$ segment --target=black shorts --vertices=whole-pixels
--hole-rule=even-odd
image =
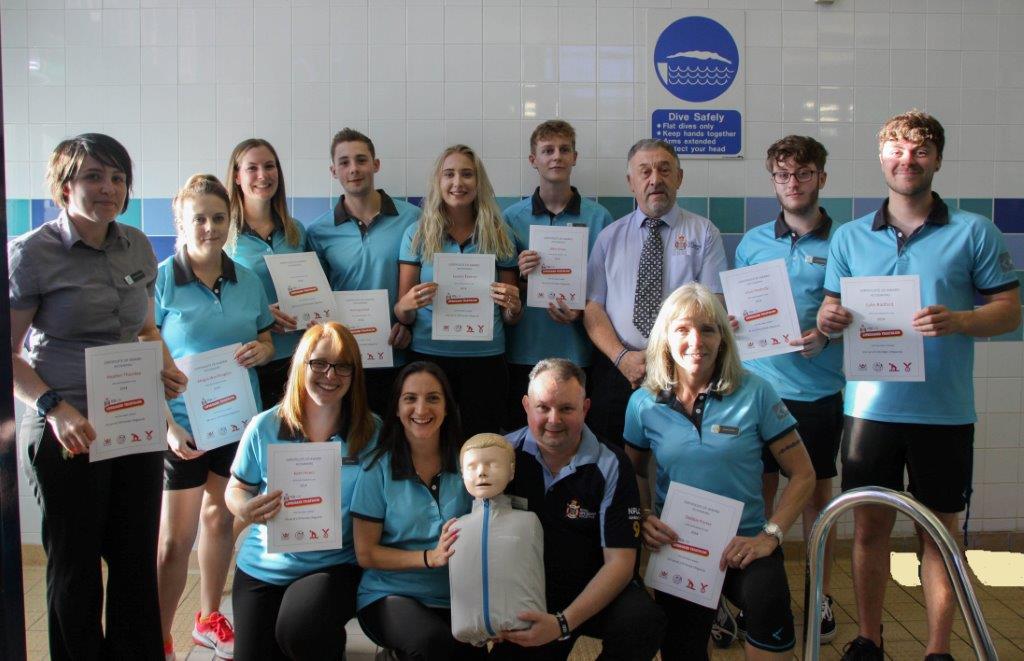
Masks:
[[[864,486],[881,486],[900,491],[904,489],[903,476],[905,467],[909,478],[907,489],[914,498],[936,512],[951,513],[963,511],[970,496],[972,480],[974,425],[940,425],[882,422],[846,416],[842,444],[842,491]]]
[[[782,549],[777,547],[770,555],[754,561],[744,569],[728,568],[723,587],[723,594],[745,613],[747,627],[746,640],[753,647],[773,652],[783,652],[793,649],[796,641],[793,615],[790,602],[790,594]],[[717,611],[656,590],[654,594],[656,603],[661,606],[668,618],[668,623],[661,649],[662,660],[670,661],[706,658],[708,640]]]
[[[843,401],[841,392],[813,401],[782,400],[798,423],[797,431],[809,455],[818,480],[833,478],[838,475],[836,464],[843,428]],[[764,473],[779,473],[780,467],[766,444],[763,453]]]
[[[185,461],[169,450],[164,452],[164,491],[188,489],[205,485],[210,472],[225,478],[230,477],[230,470],[238,446],[237,442],[208,451],[196,458]]]

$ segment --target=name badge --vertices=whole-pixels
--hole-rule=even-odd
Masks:
[[[827,264],[827,258],[823,257],[813,256],[809,256],[805,257],[805,262],[817,265],[824,266]]]
[[[344,466],[359,465],[359,457],[345,456],[342,459],[342,465]]]
[[[722,425],[714,424],[711,429],[713,433],[723,434],[730,435],[734,435],[734,436],[739,434],[739,427],[734,426]]]
[[[512,495],[510,498],[512,507],[517,510],[528,511],[528,502],[527,498],[520,496]]]
[[[130,274],[124,276],[124,280],[128,285],[132,285],[136,282],[142,279],[145,275],[144,271],[140,270]]]

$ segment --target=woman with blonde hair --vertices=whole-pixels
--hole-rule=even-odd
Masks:
[[[737,535],[727,544],[718,566],[727,571],[723,593],[747,614],[746,659],[786,658],[796,641],[781,545],[784,533],[799,516],[814,487],[815,475],[806,451],[795,429],[797,424],[771,385],[760,377],[743,369],[728,318],[717,296],[704,286],[693,282],[676,289],[664,302],[652,329],[647,350],[645,383],[629,398],[624,429],[625,449],[637,471],[643,509],[642,541],[651,552],[677,540],[676,532],[659,518],[671,481],[739,500],[744,506]],[[661,649],[662,659],[707,659],[708,638],[717,612],[660,591],[655,584],[655,599],[668,616],[669,624]],[[790,479],[770,520],[766,522],[761,487],[763,447],[767,447]],[[647,471],[649,452],[653,451],[657,468],[656,500],[653,512],[648,503]]]
[[[236,239],[226,248],[233,259],[256,273],[262,283],[271,306],[274,322],[271,332],[275,351],[274,360],[256,369],[264,406],[271,406],[280,400],[288,373],[291,356],[303,333],[297,331],[296,319],[282,312],[278,305],[277,294],[265,261],[264,256],[304,252],[310,250],[303,225],[291,217],[288,210],[284,176],[276,150],[268,141],[258,138],[249,138],[239,143],[231,153],[225,182],[228,193],[230,221]]]
[[[367,456],[376,445],[380,422],[369,410],[365,389],[365,378],[357,342],[347,329],[334,321],[312,326],[302,336],[292,358],[282,402],[257,415],[247,427],[233,464],[226,497],[228,507],[244,523],[250,525],[238,553],[231,595],[237,630],[236,657],[242,661],[250,659],[340,659],[346,645],[345,624],[356,613],[356,594],[362,571],[355,561],[350,510],[357,475]],[[342,549],[271,554],[267,549],[267,525],[282,508],[282,491],[268,491],[268,445],[294,443],[336,443],[339,449],[341,478]]]
[[[463,428],[467,436],[501,428],[508,381],[505,353],[504,325],[517,324],[523,312],[516,274],[516,252],[512,238],[504,222],[483,163],[472,149],[464,145],[455,145],[444,150],[435,163],[419,222],[409,227],[404,236],[400,253],[398,300],[394,307],[398,322],[413,326],[412,359],[430,361],[439,365],[450,380],[461,415]],[[490,296],[494,303],[492,340],[432,340],[433,301],[437,290],[434,276],[433,257],[437,253],[494,254],[496,262],[496,281],[490,284]]]
[[[255,273],[231,260],[223,250],[231,234],[228,191],[213,175],[192,175],[173,200],[178,247],[175,253],[159,265],[156,283],[156,319],[172,356],[178,358],[239,343],[234,359],[247,370],[258,410],[262,408],[255,367],[266,364],[275,354],[269,331],[274,322],[263,287]],[[232,659],[233,634],[230,622],[218,611],[234,545],[233,517],[223,499],[237,442],[206,451],[197,449],[184,401],[180,396],[168,403],[172,416],[168,428],[168,449],[165,453],[164,493],[158,549],[158,572],[161,613],[166,656],[173,656],[171,632],[175,612],[185,584],[189,558],[200,524],[202,533],[199,537],[200,611],[196,613],[192,636],[195,643],[215,649],[218,657]]]

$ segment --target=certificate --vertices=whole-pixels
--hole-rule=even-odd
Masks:
[[[248,371],[238,363],[234,356],[242,344],[237,343],[209,351],[180,358],[176,362],[180,370],[188,376],[188,387],[183,396],[194,440],[199,450],[211,450],[240,440],[244,429],[249,420],[258,412]]]
[[[434,279],[438,286],[432,306],[432,340],[489,341],[493,339],[494,327],[494,303],[490,296],[490,286],[495,277],[495,259],[493,254],[464,254],[434,253]]]
[[[858,277],[840,278],[842,306],[851,312],[854,321],[844,330],[844,371],[848,381],[925,381],[925,373],[923,336],[912,327],[913,314],[921,308],[919,275],[903,275],[896,276]]]
[[[296,253],[264,256],[270,274],[277,294],[281,311],[298,319],[298,330],[304,330],[311,321],[316,323],[334,319],[334,296],[321,264],[314,252]]]
[[[727,309],[740,324],[735,334],[741,361],[799,351],[802,347],[789,345],[790,340],[799,340],[802,336],[785,262],[780,259],[720,273]]]
[[[336,317],[356,338],[362,357],[363,368],[380,368],[393,366],[393,347],[388,343],[391,327],[391,317],[389,311],[388,291],[384,289],[372,290],[334,292],[336,304]]]
[[[588,227],[553,227],[532,225],[529,229],[529,247],[540,255],[540,264],[533,272],[529,273],[527,281],[527,306],[532,307],[547,308],[549,303],[565,302],[570,309],[583,310],[585,305]]]
[[[282,490],[283,504],[275,516],[268,521],[267,548],[270,553],[294,552],[339,549],[343,547],[341,520],[341,444],[333,442],[302,442],[298,443],[276,443],[268,446],[268,492]]]
[[[648,586],[709,608],[717,608],[726,572],[718,567],[726,546],[736,536],[744,505],[739,501],[672,481],[669,488],[660,519],[676,532],[678,540],[670,545],[665,545],[650,556],[645,579]]]
[[[160,376],[163,359],[162,342],[151,341],[110,345],[85,349],[88,419],[96,433],[96,437],[89,447],[89,461],[94,462],[132,454],[166,450],[166,419],[163,406],[164,394]]]

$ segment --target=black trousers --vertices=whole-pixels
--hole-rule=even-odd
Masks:
[[[389,405],[392,388],[396,375],[401,368],[376,368],[372,369],[365,369],[364,373],[368,404],[371,410],[383,418],[389,413],[394,414],[394,411],[387,411]]]
[[[478,648],[458,641],[451,634],[451,615],[448,609],[427,607],[417,600],[407,596],[391,595],[373,602],[358,612],[361,627],[370,639],[380,646],[394,651],[402,661],[471,661],[483,659],[487,656],[485,647]]]
[[[504,422],[508,387],[508,373],[504,355],[481,357],[450,357],[414,353],[412,359],[433,362],[442,369],[450,382],[459,408],[464,437],[468,438],[477,433],[488,432],[498,433],[505,428]]]
[[[618,447],[623,447],[624,416],[628,402],[634,390],[629,382],[605,355],[596,349],[593,353],[593,364],[591,370],[591,377],[588,388],[591,400],[591,405],[586,421],[589,428],[600,438]]]
[[[237,661],[276,660],[336,661],[341,659],[346,645],[345,625],[355,614],[356,593],[362,573],[361,568],[353,564],[340,564],[309,574],[285,586],[260,581],[236,567],[232,588],[232,603],[234,611],[235,642],[234,657]]]
[[[291,361],[291,357],[277,359],[255,368],[257,376],[262,404],[262,410],[266,410],[279,403],[283,396],[288,377]]]
[[[156,564],[157,539],[162,492],[163,456],[159,451],[90,463],[87,454],[65,459],[50,427],[34,413],[28,412],[22,422],[26,464],[31,470],[29,477],[42,513],[42,540],[47,559],[46,583],[50,655],[52,660],[164,659],[158,598]],[[105,560],[108,570],[105,602],[100,559]],[[100,621],[105,603],[105,630]]]
[[[582,635],[602,639],[602,651],[598,659],[605,661],[650,661],[657,652],[665,634],[666,616],[638,581],[633,581],[609,604],[572,633],[572,637],[566,641],[555,641],[544,646],[528,648],[506,642],[496,645],[490,654],[490,658],[502,661],[563,661],[568,658],[578,637]],[[554,610],[557,605],[549,601],[549,610]]]

